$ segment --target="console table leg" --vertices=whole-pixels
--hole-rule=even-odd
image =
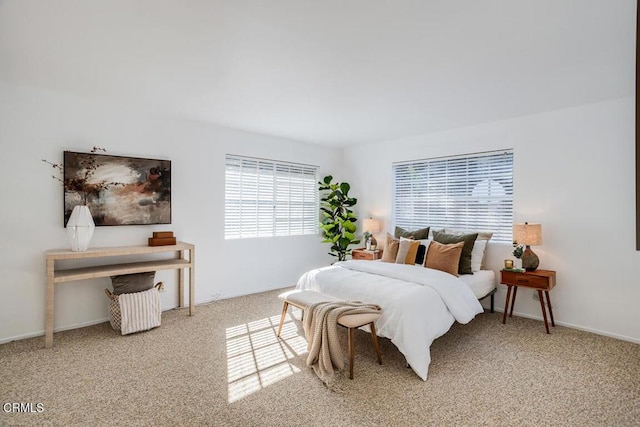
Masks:
[[[47,270],[46,304],[45,305],[45,348],[51,348],[53,344],[53,333],[54,311],[54,260],[47,260],[46,266]]]
[[[179,269],[178,272],[178,307],[184,307],[184,274],[186,274],[184,269]],[[182,250],[180,251],[179,252],[179,258],[181,259],[185,259],[185,254],[186,250]]]
[[[191,266],[189,270],[189,314],[191,317],[194,313],[195,299],[195,249],[193,246],[190,250],[190,260]]]

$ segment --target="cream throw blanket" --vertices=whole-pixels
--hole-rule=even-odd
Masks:
[[[312,367],[317,376],[331,389],[337,391],[334,380],[334,370],[341,371],[344,367],[343,355],[337,334],[337,319],[344,315],[372,313],[378,313],[380,309],[378,305],[355,302],[339,301],[341,302],[321,302],[307,306],[304,311],[304,321],[303,325],[308,345],[307,365]]]

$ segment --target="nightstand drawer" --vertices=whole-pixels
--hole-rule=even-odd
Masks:
[[[505,284],[519,286],[523,286],[532,288],[545,289],[550,289],[550,277],[538,276],[531,274],[526,274],[506,271],[502,271],[502,283]]]

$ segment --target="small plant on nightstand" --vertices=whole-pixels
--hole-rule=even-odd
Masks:
[[[364,239],[365,243],[365,249],[370,250],[371,246],[371,241],[370,239],[372,234],[368,231],[365,231],[363,234]]]
[[[524,249],[523,245],[516,244],[518,243],[516,242],[513,243],[514,248],[513,253],[514,257],[518,258],[519,260],[522,256],[524,251]]]
[[[514,246],[513,255],[516,259],[514,263],[514,267],[517,269],[521,269],[522,267],[522,258],[524,251],[524,246],[519,244],[516,242],[514,242],[513,245]]]

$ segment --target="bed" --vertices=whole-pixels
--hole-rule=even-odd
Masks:
[[[379,304],[384,310],[382,315],[376,322],[377,336],[389,338],[405,357],[410,366],[420,378],[426,381],[430,362],[430,346],[433,341],[447,332],[456,320],[464,325],[484,310],[478,300],[495,293],[495,276],[493,271],[482,270],[470,275],[456,276],[419,265],[400,264],[373,261],[351,260],[337,263],[330,266],[312,270],[301,276],[296,285],[296,289],[313,290],[347,300],[353,300]]]

